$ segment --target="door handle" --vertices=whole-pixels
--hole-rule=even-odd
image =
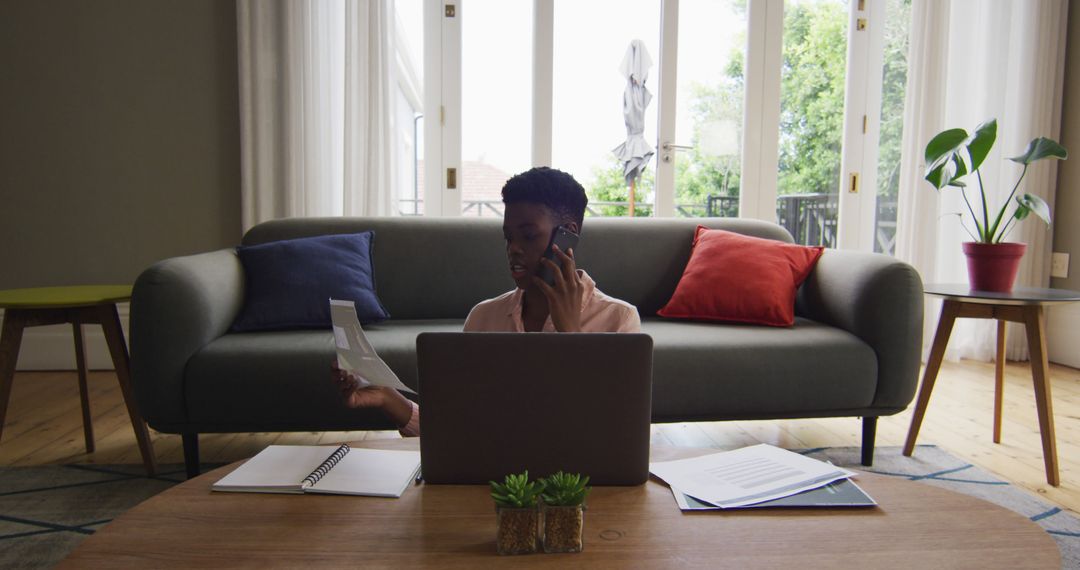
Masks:
[[[694,148],[692,145],[680,145],[669,142],[665,142],[660,146],[664,152],[662,158],[664,162],[671,162],[671,152],[675,150],[690,150]]]

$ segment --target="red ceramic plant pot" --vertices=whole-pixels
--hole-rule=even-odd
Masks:
[[[963,242],[962,247],[967,259],[967,263],[970,287],[974,290],[996,292],[1011,292],[1018,270],[1020,261],[1026,249],[1026,243],[999,243],[991,244],[972,242]]]

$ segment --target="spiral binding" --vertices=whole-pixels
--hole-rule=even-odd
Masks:
[[[338,449],[325,460],[310,474],[302,480],[302,487],[307,488],[314,485],[324,476],[350,451],[350,447],[346,444],[342,444]]]

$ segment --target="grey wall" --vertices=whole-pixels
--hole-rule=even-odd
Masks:
[[[1069,5],[1067,29],[1067,47],[1062,124],[1060,142],[1070,151],[1070,158],[1060,163],[1058,173],[1058,186],[1053,214],[1054,251],[1070,253],[1069,278],[1051,278],[1051,287],[1080,290],[1080,157],[1080,3]]]
[[[240,239],[239,179],[240,175],[236,21],[235,2],[220,0],[0,0],[0,288],[87,283],[131,283],[141,270],[158,259],[233,245]]]

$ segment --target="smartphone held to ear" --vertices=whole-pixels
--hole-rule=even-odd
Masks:
[[[557,265],[561,267],[561,259],[556,256],[552,246],[555,245],[564,253],[571,249],[576,247],[580,239],[579,235],[573,232],[565,226],[559,225],[553,231],[549,243],[543,257],[552,261]],[[555,282],[553,272],[547,264],[541,263],[541,264],[536,274],[550,286],[554,286]]]

